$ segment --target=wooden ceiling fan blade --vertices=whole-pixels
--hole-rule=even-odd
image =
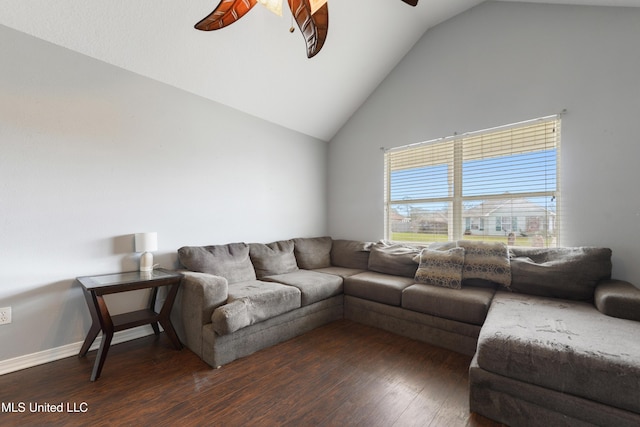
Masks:
[[[401,0],[404,2],[412,6],[416,6],[418,2],[418,0]]]
[[[326,1],[316,12],[312,14],[312,8],[309,0],[287,0],[294,18],[305,40],[307,52],[307,57],[311,58],[317,54],[322,48],[326,39],[328,31],[328,5]]]
[[[199,30],[208,31],[216,30],[232,24],[241,18],[256,5],[257,0],[222,0],[212,12],[196,24],[195,28]]]

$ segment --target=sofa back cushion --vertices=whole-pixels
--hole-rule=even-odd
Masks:
[[[407,277],[414,277],[418,268],[419,258],[417,258],[423,247],[392,243],[382,241],[372,245],[368,263],[368,269],[375,272]]]
[[[232,243],[224,245],[200,246],[187,246],[183,247],[178,250],[178,255],[180,263],[187,269],[192,271],[211,274],[223,277],[227,279],[228,283],[233,283],[247,281],[256,279],[256,274],[249,256],[249,246],[245,243]]]
[[[294,244],[294,252],[298,267],[304,269],[310,270],[315,269],[326,268],[331,266],[331,255],[332,241],[331,237],[316,237],[314,238],[297,238],[293,240]]]
[[[279,241],[267,244],[255,243],[250,243],[250,257],[259,280],[267,276],[277,275],[297,271],[298,267],[294,253],[294,244],[293,240],[288,240],[284,241]]]
[[[368,264],[370,253],[370,249],[373,244],[372,242],[367,242],[352,240],[337,239],[332,241],[331,255],[331,263],[333,266],[356,269],[365,270],[368,268]]]
[[[596,285],[599,281],[610,277],[612,268],[611,257],[611,250],[607,248],[581,247],[553,248],[529,248],[511,247],[511,264],[512,281],[511,288],[516,292],[549,297],[589,301],[593,300]]]

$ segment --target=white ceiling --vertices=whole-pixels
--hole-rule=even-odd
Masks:
[[[294,130],[328,141],[428,29],[478,4],[484,0],[420,0],[417,7],[411,7],[398,0],[329,0],[329,33],[323,49],[316,57],[307,60],[304,41],[298,30],[290,35],[291,17],[285,4],[284,17],[277,17],[259,4],[239,21],[221,30],[205,33],[192,27],[216,7],[220,0],[55,0],[3,0],[0,4],[0,24],[193,93]],[[527,0],[536,3],[545,3],[640,7],[640,0]]]

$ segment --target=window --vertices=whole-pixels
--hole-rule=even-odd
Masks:
[[[385,235],[388,240],[429,242],[465,239],[494,240],[521,246],[557,246],[560,233],[558,215],[559,185],[560,118],[556,115],[520,123],[391,149],[385,151]]]
[[[513,230],[517,230],[517,217],[503,216],[496,218],[496,231],[510,232]]]

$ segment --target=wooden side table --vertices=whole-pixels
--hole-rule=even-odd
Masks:
[[[151,324],[156,335],[160,333],[158,323],[162,326],[176,349],[181,350],[182,346],[170,320],[170,313],[183,275],[169,270],[159,269],[148,272],[130,272],[93,276],[77,277],[78,282],[82,285],[85,297],[92,319],[92,324],[80,351],[79,357],[84,357],[100,331],[104,334],[96,358],[91,378],[91,382],[99,378],[113,337],[114,332],[128,329],[147,324]],[[152,288],[152,295],[149,308],[111,316],[105,303],[103,295],[138,290]],[[159,313],[155,312],[155,306],[158,288],[164,286],[170,286],[168,294]]]

